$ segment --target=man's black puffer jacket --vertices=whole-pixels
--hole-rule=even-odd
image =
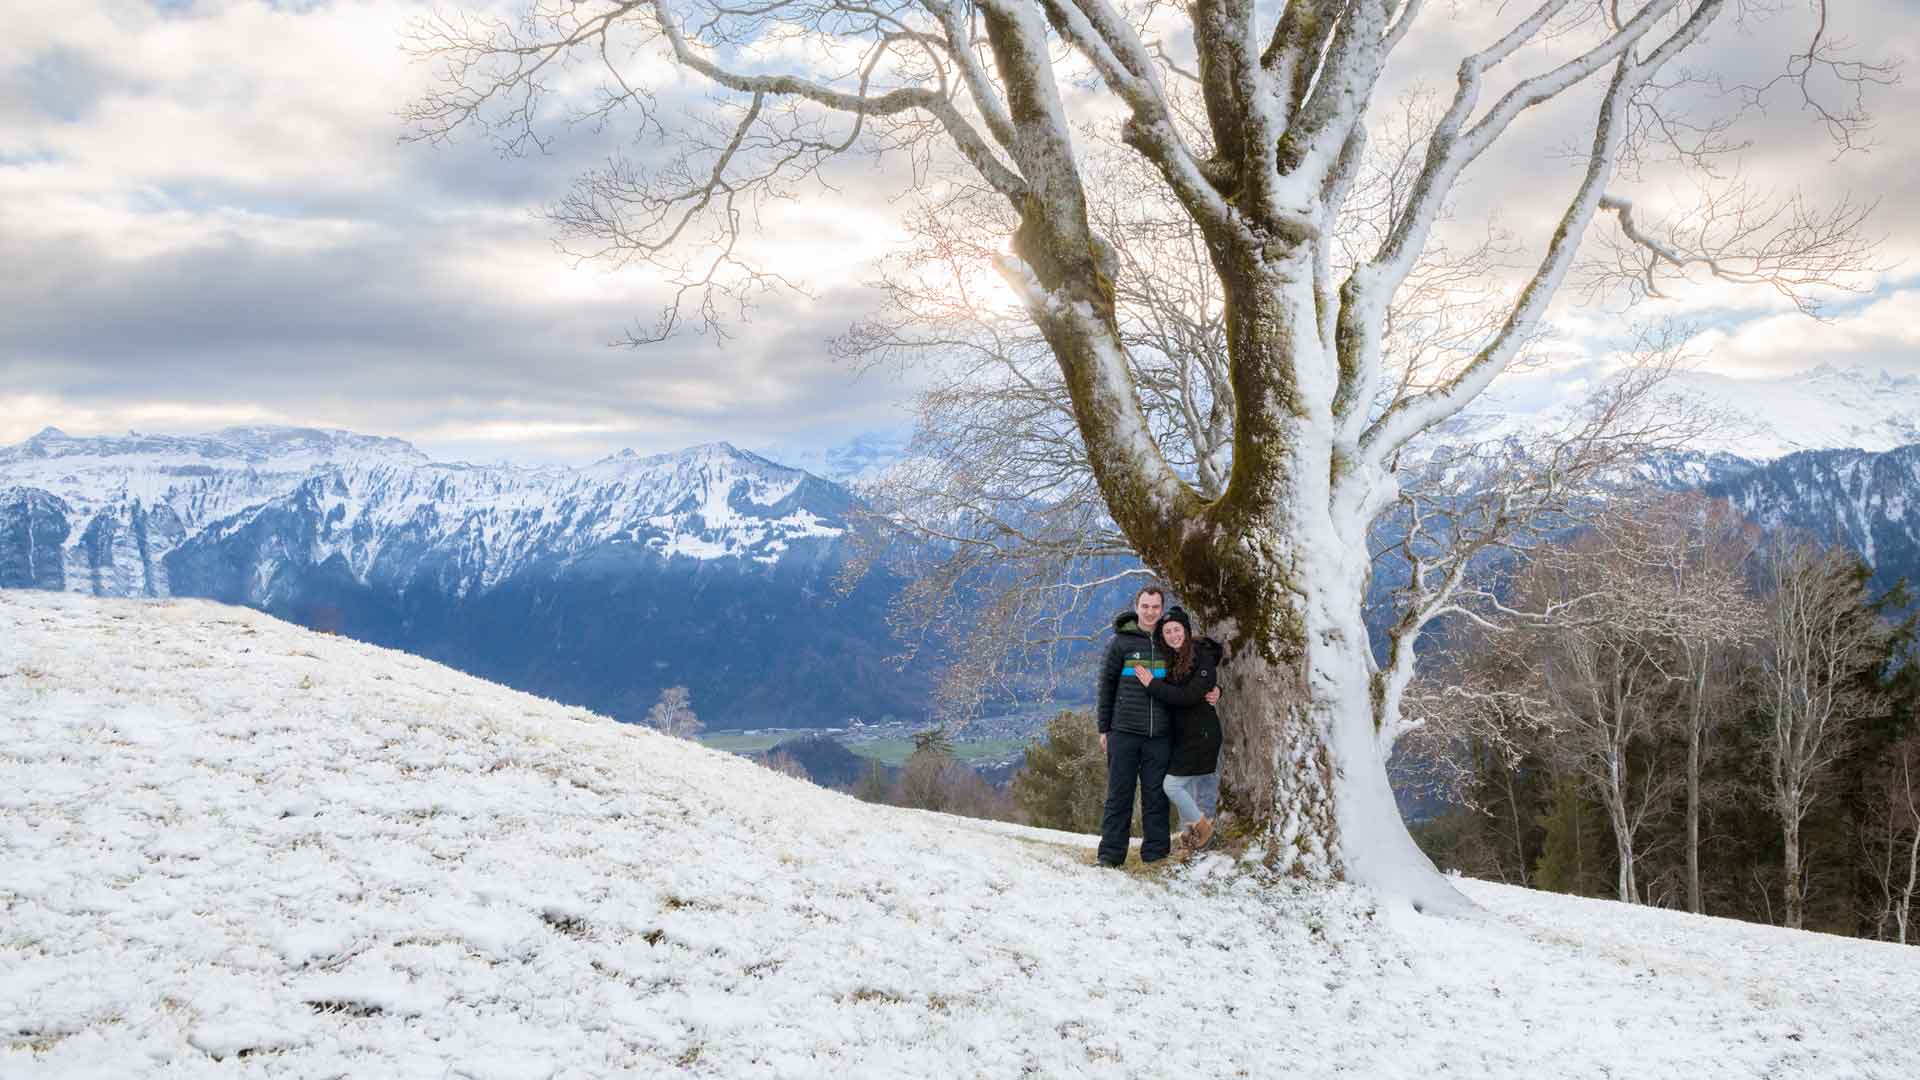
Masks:
[[[1155,701],[1132,673],[1135,662],[1147,664],[1157,677],[1164,676],[1166,668],[1164,653],[1151,634],[1140,627],[1135,613],[1129,610],[1115,617],[1114,634],[1103,659],[1098,697],[1097,726],[1099,732],[1117,731],[1151,737],[1164,737],[1171,733],[1168,707]]]

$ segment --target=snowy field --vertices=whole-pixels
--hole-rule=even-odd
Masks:
[[[868,806],[715,752],[518,693],[403,655],[301,630],[256,613],[194,601],[147,603],[0,591],[0,1077],[273,1076],[370,1078],[819,1077],[1913,1077],[1920,1074],[1920,950],[1462,882],[1485,915],[1445,921],[1375,904],[1356,889],[1262,886],[1215,855],[1161,879],[1091,868],[1087,838]]]

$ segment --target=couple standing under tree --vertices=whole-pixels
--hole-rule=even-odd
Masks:
[[[1182,846],[1193,851],[1211,844],[1218,796],[1217,763],[1223,737],[1214,705],[1220,696],[1216,686],[1223,650],[1216,641],[1196,636],[1187,613],[1177,606],[1166,610],[1164,589],[1150,585],[1136,593],[1133,609],[1116,617],[1113,638],[1104,656],[1098,695],[1097,726],[1108,763],[1108,780],[1098,857],[1101,864],[1117,868],[1126,858],[1136,785],[1140,795],[1143,836],[1140,857],[1150,864],[1170,855],[1170,804],[1178,806],[1183,824]]]

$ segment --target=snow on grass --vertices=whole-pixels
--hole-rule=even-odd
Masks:
[[[704,748],[497,687],[426,662],[201,601],[150,603],[0,591],[0,1076],[710,1077],[1735,1076],[1913,1077],[1920,951],[1463,882],[1485,915],[1449,921],[1378,908],[1359,889],[1262,885],[1215,855],[1168,873],[1116,873],[1091,867],[1090,838],[869,806]]]

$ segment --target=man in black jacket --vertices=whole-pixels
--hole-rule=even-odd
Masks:
[[[1165,654],[1155,645],[1154,630],[1165,608],[1164,590],[1151,584],[1136,593],[1133,610],[1116,616],[1114,636],[1104,655],[1098,692],[1097,726],[1108,761],[1108,783],[1098,855],[1101,864],[1117,867],[1125,860],[1136,787],[1141,797],[1143,837],[1140,857],[1150,863],[1166,857],[1170,850],[1170,804],[1162,787],[1172,750],[1170,718],[1167,707],[1156,702],[1134,675],[1136,665],[1148,667],[1158,677],[1165,675]]]

